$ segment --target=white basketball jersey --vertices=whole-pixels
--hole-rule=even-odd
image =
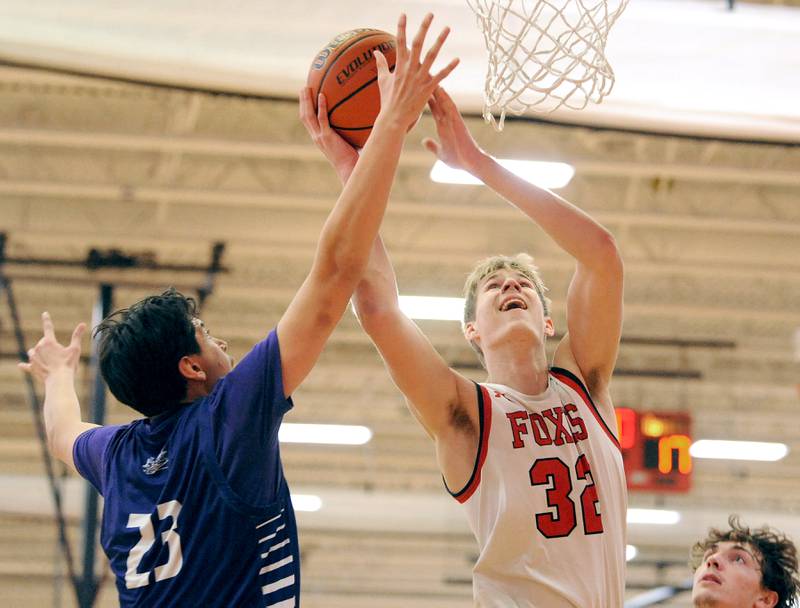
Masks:
[[[480,439],[475,468],[468,484],[453,496],[466,507],[469,523],[479,543],[480,554],[472,574],[475,603],[481,608],[622,608],[624,599],[627,495],[622,456],[616,439],[604,422],[586,389],[575,375],[565,369],[552,368],[546,392],[536,396],[525,395],[503,385],[479,384]]]

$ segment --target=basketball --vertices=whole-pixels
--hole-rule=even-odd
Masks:
[[[336,132],[352,145],[359,148],[364,146],[380,109],[380,97],[377,79],[377,65],[373,54],[376,49],[383,53],[390,69],[394,69],[396,52],[396,40],[394,36],[381,30],[361,28],[348,31],[336,36],[317,54],[310,68],[307,83],[311,90],[316,110],[318,95],[321,91],[326,97],[330,125]]]

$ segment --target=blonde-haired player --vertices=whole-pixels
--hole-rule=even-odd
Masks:
[[[622,319],[623,266],[614,239],[608,231],[572,204],[509,173],[476,145],[451,98],[439,87],[430,102],[440,141],[426,140],[425,146],[451,167],[468,170],[544,229],[578,263],[567,296],[567,333],[556,349],[552,365],[548,364],[544,343],[555,334],[544,286],[529,257],[495,257],[480,263],[466,285],[464,335],[477,350],[488,372],[488,382],[477,385],[449,367],[414,323],[399,310],[395,276],[380,238],[376,242],[367,270],[353,297],[359,320],[380,351],[391,374],[417,418],[434,441],[438,460],[448,490],[465,508],[480,550],[473,577],[475,603],[482,607],[568,608],[620,608],[624,600],[626,486],[609,386],[618,350]],[[348,157],[321,146],[346,181]]]

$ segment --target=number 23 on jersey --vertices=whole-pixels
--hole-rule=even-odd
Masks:
[[[139,566],[145,555],[151,548],[155,542],[155,535],[150,513],[145,514],[133,513],[128,516],[127,528],[138,528],[140,536],[139,540],[129,553],[126,566],[125,582],[128,589],[132,589],[147,586],[150,582],[150,571],[138,572]],[[161,542],[168,547],[168,559],[166,563],[153,569],[156,582],[171,578],[177,575],[181,568],[183,563],[180,537],[177,530],[177,524],[182,504],[175,499],[158,505],[156,511],[160,521],[171,519],[171,526],[161,534]]]

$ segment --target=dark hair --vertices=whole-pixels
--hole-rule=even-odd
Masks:
[[[778,602],[775,608],[788,608],[796,605],[796,595],[799,588],[797,551],[793,542],[784,534],[768,527],[752,529],[740,523],[738,516],[732,515],[728,518],[729,530],[710,529],[707,537],[693,546],[691,554],[691,565],[696,570],[702,562],[703,555],[709,548],[722,542],[735,542],[747,544],[756,549],[758,559],[762,574],[761,583],[762,587],[778,594]]]
[[[103,320],[94,330],[94,337],[99,336],[99,360],[101,373],[111,392],[119,401],[150,417],[174,408],[186,397],[187,381],[179,372],[178,365],[183,356],[200,352],[192,321],[196,314],[196,302],[171,288],[159,295],[147,297],[128,308],[116,311]]]

